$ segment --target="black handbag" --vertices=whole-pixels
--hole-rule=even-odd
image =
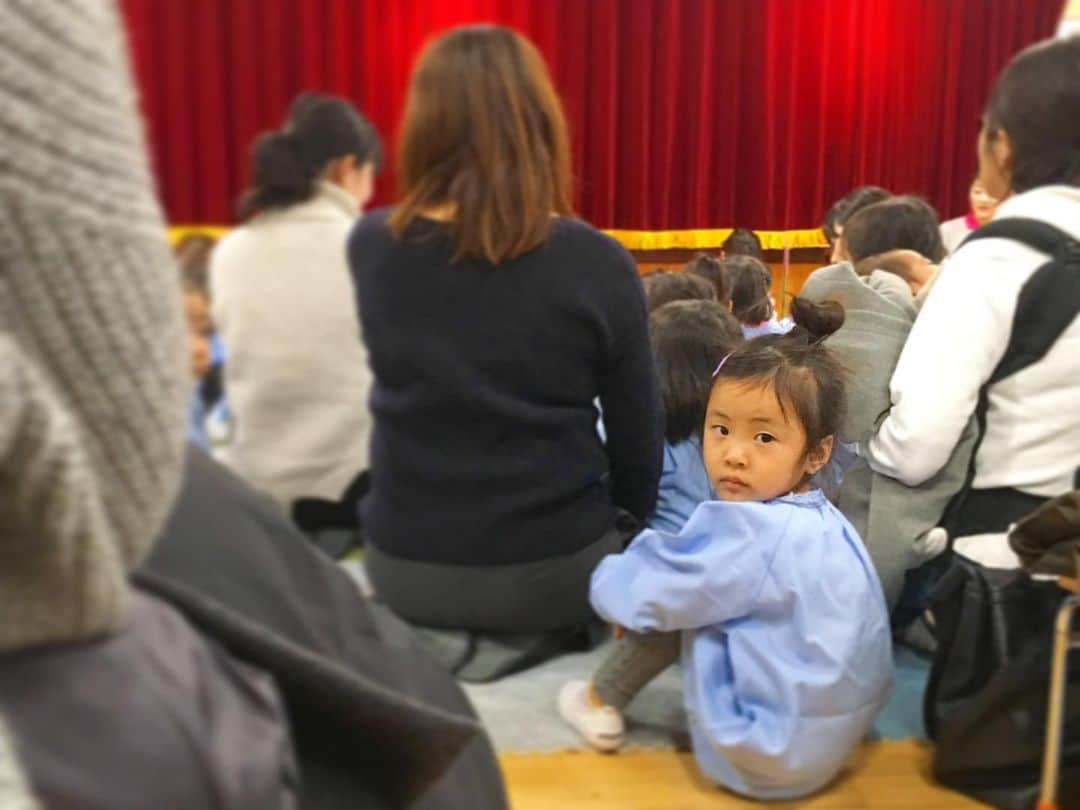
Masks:
[[[924,700],[924,719],[929,736],[936,742],[931,771],[939,782],[995,806],[1009,810],[1032,807],[1038,795],[1046,722],[1053,621],[1066,593],[1053,582],[1034,580],[1024,572],[989,569],[957,556],[929,597],[939,641]],[[1080,809],[1080,656],[1074,651],[1070,660],[1061,767],[1060,807]]]

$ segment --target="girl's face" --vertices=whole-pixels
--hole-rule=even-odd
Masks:
[[[703,458],[710,482],[721,501],[763,501],[808,488],[807,479],[823,467],[831,453],[833,437],[827,437],[816,447],[807,452],[805,431],[790,406],[783,411],[772,387],[747,380],[722,379],[713,386],[707,409],[703,440]]]
[[[970,208],[977,222],[981,225],[985,224],[992,219],[998,205],[999,200],[989,194],[979,180],[975,180],[970,189],[969,196]]]

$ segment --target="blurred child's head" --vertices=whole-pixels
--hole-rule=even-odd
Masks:
[[[663,306],[674,301],[689,300],[716,300],[716,291],[712,284],[699,276],[683,273],[667,273],[651,273],[642,279],[644,287],[647,309],[650,313]]]
[[[853,190],[834,203],[826,214],[823,223],[823,230],[830,247],[830,260],[835,263],[846,259],[843,236],[844,227],[847,220],[859,210],[875,203],[888,199],[892,195],[886,189],[876,186],[862,186]]]
[[[730,307],[731,294],[730,283],[720,260],[706,253],[699,253],[684,267],[683,272],[701,277],[711,283],[716,292],[716,300],[725,307]]]
[[[738,256],[749,256],[761,261],[765,260],[761,241],[754,231],[742,227],[734,229],[722,245],[722,252],[725,257]]]
[[[712,300],[683,300],[669,303],[655,310],[650,317],[651,341],[666,414],[665,437],[668,443],[675,444],[699,435],[712,382],[712,373],[721,359],[744,341],[739,323],[723,306]]]
[[[844,227],[844,241],[849,261],[857,263],[868,257],[900,249],[913,250],[936,264],[945,258],[946,252],[941,235],[937,212],[926,201],[914,196],[907,195],[894,197],[861,209],[847,220]]]
[[[720,500],[759,501],[809,489],[809,479],[828,463],[845,408],[845,370],[820,341],[843,325],[843,308],[832,300],[818,305],[795,297],[791,307],[796,326],[788,335],[771,335],[744,342],[722,361],[715,373],[707,405],[703,436],[703,458],[711,484]]]
[[[210,313],[208,274],[210,254],[214,245],[213,238],[200,235],[186,237],[177,246],[175,251],[180,267],[181,284],[187,328],[191,371],[195,379],[202,379],[209,370],[211,363],[211,348],[210,343],[213,331]]]
[[[771,272],[768,267],[758,260],[749,256],[735,256],[723,260],[723,269],[730,285],[732,312],[740,323],[754,325],[767,321],[773,316],[773,307],[770,295],[772,280]]]
[[[939,267],[922,255],[912,250],[896,250],[863,259],[854,264],[856,275],[867,276],[876,271],[882,271],[901,278],[909,287],[913,296],[917,295],[934,279]]]

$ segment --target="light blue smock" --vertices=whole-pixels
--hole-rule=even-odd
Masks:
[[[686,631],[682,635],[683,689],[695,756],[704,773],[734,791],[759,799],[785,799],[805,795],[823,787],[836,775],[869,728],[891,691],[893,667],[888,617],[879,581],[856,530],[818,489],[765,502],[706,502],[699,507],[678,536],[645,529],[622,554],[605,557],[592,576],[591,602],[604,619],[637,632]]]
[[[790,318],[786,318],[778,320],[774,317],[758,324],[743,324],[741,328],[744,338],[748,340],[757,337],[765,335],[774,334],[780,335],[788,333],[794,326],[794,321]]]
[[[647,522],[648,527],[674,534],[680,531],[700,504],[716,497],[704,466],[700,441],[695,437],[675,444],[665,443],[656,504]]]

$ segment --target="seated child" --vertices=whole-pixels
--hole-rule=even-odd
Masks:
[[[702,252],[698,254],[689,262],[685,266],[682,272],[700,277],[712,284],[716,292],[716,300],[726,309],[730,311],[732,307],[731,298],[731,286],[722,261],[706,253]]]
[[[560,714],[595,748],[614,751],[624,739],[621,711],[652,678],[680,657],[684,674],[684,695],[695,756],[705,775],[734,791],[757,799],[788,799],[815,792],[835,777],[889,696],[893,671],[888,617],[877,576],[856,531],[812,484],[812,477],[828,462],[844,405],[844,371],[819,340],[838,327],[843,311],[836,305],[803,308],[802,327],[790,335],[765,337],[742,344],[716,369],[703,428],[704,464],[719,500],[703,503],[678,535],[645,529],[622,554],[605,557],[592,576],[591,601],[598,613],[616,626],[620,641],[591,681],[566,683],[559,696]]]
[[[723,267],[731,286],[732,312],[741,323],[744,336],[748,339],[768,334],[783,334],[790,330],[792,325],[789,319],[782,321],[777,320],[770,292],[772,277],[770,269],[757,259],[747,256],[735,256],[724,260]]]
[[[716,300],[716,292],[711,283],[697,276],[680,272],[663,272],[650,274],[642,278],[647,309],[650,313],[671,302],[685,300]]]
[[[188,441],[204,450],[209,450],[211,442],[207,430],[208,423],[218,425],[227,420],[227,408],[224,401],[221,381],[224,350],[214,330],[210,315],[210,300],[208,280],[209,256],[216,242],[213,238],[199,234],[187,235],[176,247],[174,253],[180,266],[181,284],[187,328],[190,363],[194,388],[189,400],[187,434]]]
[[[715,497],[702,460],[700,433],[711,384],[711,374],[723,358],[743,341],[739,323],[724,307],[713,301],[676,301],[662,307],[650,315],[651,342],[666,415],[664,454],[656,504],[647,524],[652,528],[677,534],[700,503]]]

